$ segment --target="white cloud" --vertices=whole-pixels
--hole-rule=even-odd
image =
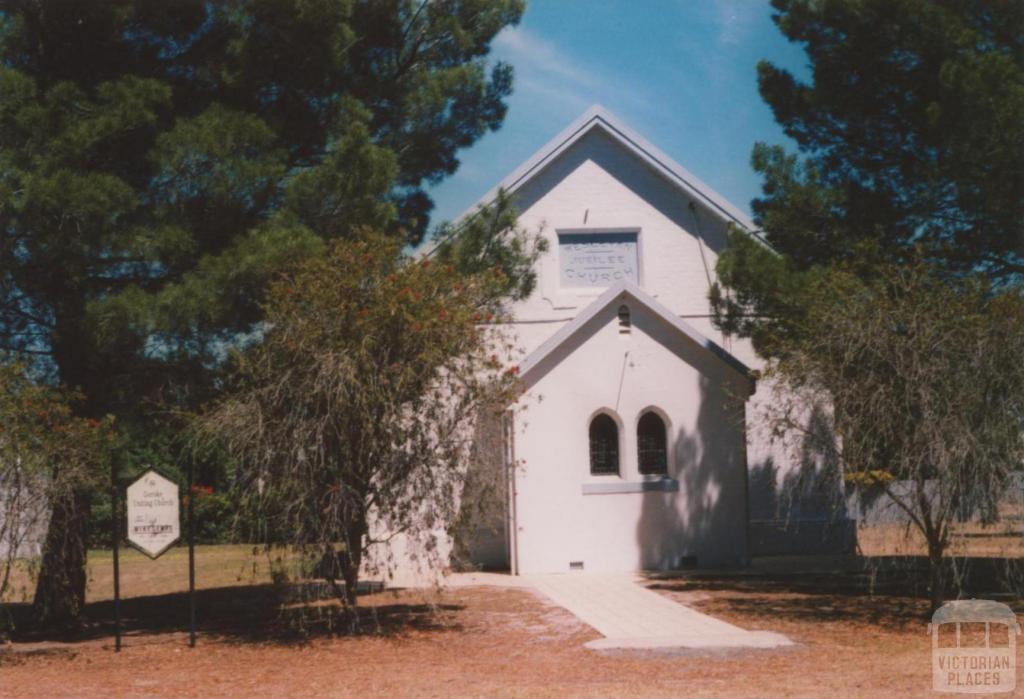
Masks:
[[[494,45],[515,57],[516,61],[513,65],[527,67],[533,72],[539,72],[583,87],[594,88],[600,85],[599,79],[589,71],[575,66],[571,60],[552,44],[520,27],[516,27],[500,33],[494,40]]]
[[[745,41],[757,19],[756,8],[751,0],[714,0],[716,15],[716,21],[719,26],[718,43],[728,46],[736,46]]]
[[[556,46],[522,27],[502,31],[495,39],[493,44],[499,56],[513,65],[516,71],[516,87],[524,92],[529,92],[548,101],[554,101],[574,111],[581,111],[595,103],[627,103],[636,108],[647,109],[652,102],[628,82],[605,71],[586,66]]]

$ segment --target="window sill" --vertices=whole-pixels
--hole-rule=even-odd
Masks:
[[[582,483],[582,495],[652,492],[678,492],[679,485],[677,480],[665,477],[654,480],[634,481],[625,481],[606,483]]]

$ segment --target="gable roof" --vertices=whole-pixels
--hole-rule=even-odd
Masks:
[[[501,189],[512,194],[536,175],[547,165],[589,133],[595,130],[602,131],[658,173],[670,183],[692,199],[701,203],[724,220],[735,224],[762,242],[756,226],[748,216],[702,181],[637,133],[600,105],[593,105],[568,127],[546,144],[456,219],[455,227],[482,206],[492,201]]]
[[[699,346],[713,355],[750,382],[752,392],[754,382],[749,368],[741,361],[729,352],[705,336],[687,322],[676,316],[666,307],[654,298],[629,281],[622,281],[611,287],[534,350],[519,366],[520,376],[526,381],[528,374],[560,346],[574,335],[588,322],[612,304],[627,299],[644,308],[667,325],[688,338]]]

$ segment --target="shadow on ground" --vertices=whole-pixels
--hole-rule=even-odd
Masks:
[[[814,557],[781,557],[777,560],[763,559],[750,568],[738,571],[692,571],[676,573],[651,573],[649,589],[692,595],[696,607],[711,614],[725,609],[745,616],[762,618],[767,622],[780,619],[803,622],[846,622],[865,623],[893,630],[919,625],[929,617],[927,560],[923,558],[899,557],[864,558],[851,556],[840,562],[828,560],[829,565],[813,565]],[[1013,588],[1006,576],[1013,575],[1006,559],[973,558],[957,561],[962,579],[960,597],[997,598],[1024,613],[1024,599],[1006,591]],[[709,598],[701,598],[699,593],[715,593]]]
[[[463,608],[455,604],[434,604],[413,601],[392,591],[361,594],[358,609],[343,609],[324,586],[316,583],[304,586],[249,585],[196,590],[197,632],[206,635],[214,635],[225,641],[299,643],[321,636],[377,635],[392,636],[414,630],[424,631],[458,629],[453,614]],[[72,628],[31,628],[28,604],[2,605],[15,625],[10,639],[17,642],[77,642],[114,637],[115,628],[115,607],[112,599],[87,604],[81,624]],[[188,631],[189,599],[187,592],[128,598],[121,601],[122,632],[128,636]]]

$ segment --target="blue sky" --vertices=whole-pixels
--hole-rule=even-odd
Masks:
[[[511,63],[515,69],[515,87],[503,127],[460,153],[461,166],[456,173],[431,190],[436,203],[433,221],[452,220],[593,104],[599,103],[748,214],[751,200],[760,193],[759,180],[748,164],[751,148],[756,140],[792,146],[757,93],[755,64],[763,57],[800,75],[806,74],[806,58],[801,48],[786,41],[772,22],[767,0],[530,0],[521,24],[500,34],[493,43],[492,57]]]

